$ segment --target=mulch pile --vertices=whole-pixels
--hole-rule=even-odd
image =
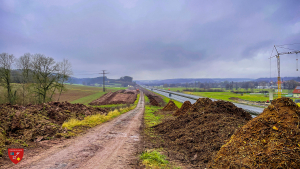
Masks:
[[[226,144],[222,146],[222,147],[211,163],[209,167],[218,168],[299,168],[300,164],[300,109],[290,98],[281,98],[272,101],[272,104],[265,109],[262,114],[248,122],[248,123],[237,131]]]
[[[179,109],[171,99],[166,106],[161,110],[165,111],[175,111]]]
[[[197,102],[192,105],[188,112],[175,118],[161,123],[153,127],[163,140],[159,142],[159,147],[161,147],[168,151],[169,157],[180,161],[184,163],[189,163],[196,167],[205,168],[215,154],[219,151],[221,147],[231,136],[235,131],[237,129],[247,123],[252,118],[250,114],[232,104],[231,102],[219,101],[214,102],[207,98],[202,98],[197,100]]]
[[[176,111],[173,115],[173,116],[177,116],[185,114],[190,108],[192,105],[190,101],[185,101],[181,107],[181,108]]]

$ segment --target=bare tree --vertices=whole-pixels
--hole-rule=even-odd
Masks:
[[[1,84],[5,89],[6,87],[7,93],[7,98],[9,102],[9,103],[14,104],[14,103],[16,99],[16,92],[15,90],[13,94],[11,82],[11,69],[12,65],[14,62],[15,58],[12,54],[10,55],[7,53],[4,53],[0,54],[0,76]]]
[[[59,63],[59,69],[58,67],[60,76],[59,85],[59,96],[57,101],[59,101],[60,97],[62,92],[65,88],[64,84],[72,74],[72,68],[71,64],[68,60],[64,59],[62,60],[64,61]]]
[[[29,76],[31,69],[30,71],[31,65],[31,54],[29,53],[25,53],[24,55],[20,57],[17,61],[17,68],[20,69],[21,72],[20,81],[22,84],[22,95],[23,99],[22,100],[22,104],[25,105],[25,98],[28,87],[29,87],[30,75]]]
[[[33,57],[32,63],[33,77],[35,81],[35,93],[37,94],[37,98],[39,103],[44,103],[49,100],[51,100],[51,97],[46,98],[50,91],[55,91],[56,88],[58,88],[59,72],[58,70],[59,66],[54,60],[53,58],[44,56],[45,55],[39,54],[35,54]]]

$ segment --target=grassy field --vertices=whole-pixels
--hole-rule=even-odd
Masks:
[[[243,94],[243,96],[240,95],[242,94],[236,94],[229,91],[225,91],[227,92],[184,92],[185,93],[199,96],[206,97],[210,98],[223,100],[228,101],[234,101],[228,98],[234,97],[249,101],[265,101],[269,100],[269,96],[267,94],[266,96],[263,94]],[[183,92],[183,90],[187,88],[182,87],[180,88],[162,88],[166,90],[170,89],[172,91],[178,91]],[[291,91],[287,89],[283,89],[283,93],[287,93]],[[253,92],[263,91],[261,89],[254,89]],[[273,99],[275,99],[279,96],[276,94],[274,94]],[[244,91],[244,89],[240,89],[239,91]],[[293,100],[298,98],[290,98],[293,99]],[[263,90],[267,91],[269,90],[265,89]],[[283,97],[286,95],[282,95]],[[191,87],[190,89],[192,89]],[[214,89],[213,87],[212,89]]]
[[[62,94],[59,100],[60,101],[68,101],[72,103],[76,103],[87,104],[90,102],[99,98],[103,95],[108,92],[113,92],[119,90],[124,90],[128,88],[120,87],[107,87],[105,92],[104,93],[102,87],[85,86],[81,85],[66,85],[66,87],[67,91],[63,93]],[[55,94],[53,97],[53,101],[57,101],[58,95],[59,94]]]
[[[171,87],[167,88],[159,87],[160,88],[166,90],[170,89],[170,91],[176,91],[183,92],[183,90],[188,89],[184,87]],[[269,89],[253,89],[253,92],[265,91],[269,91]],[[289,89],[283,89],[283,91],[282,89],[283,93],[292,93],[293,90]],[[252,90],[250,89],[247,90],[242,88],[242,89],[235,90],[235,89],[232,91],[237,91],[241,92],[246,91],[251,91],[252,93]],[[232,90],[226,90],[223,88],[223,89],[225,92],[229,92]],[[220,89],[222,88],[209,88],[212,89]],[[189,88],[187,88],[191,90],[192,89],[196,89],[194,88]],[[195,88],[198,89],[200,88]]]
[[[243,94],[243,96],[240,95],[242,94],[236,94],[229,92],[186,92],[184,93],[191,94],[204,97],[212,98],[221,100],[232,101],[232,100],[228,98],[234,97],[239,98],[244,100],[253,101],[265,101],[269,100],[269,97],[265,97],[264,95],[259,95],[247,94]]]
[[[66,84],[65,86],[67,91],[63,91],[63,92],[60,97],[59,101],[66,101],[71,102],[76,101],[73,103],[80,103],[80,102],[84,103],[87,101],[96,97],[100,97],[105,93],[101,91],[104,89],[102,87],[98,87],[79,85],[74,85]],[[12,85],[12,89],[13,91],[17,90],[17,98],[16,103],[21,105],[22,101],[22,86],[21,84],[13,83]],[[3,88],[5,87],[0,86],[0,103],[2,103],[6,102],[5,96],[7,91]],[[106,92],[113,92],[119,90],[127,89],[127,87],[106,87]],[[32,97],[33,93],[31,88],[30,91],[25,99],[26,103],[33,103],[34,98]],[[57,90],[56,92],[52,97],[52,101],[58,101],[59,94]],[[32,86],[29,87],[32,88]],[[83,98],[86,97],[88,98]],[[77,100],[80,99],[82,100]]]
[[[236,94],[229,92],[183,92],[185,93],[199,96],[211,98],[223,100],[229,101],[233,101],[232,100],[228,98],[234,97],[249,101],[265,101],[269,100],[269,96],[268,95],[266,96],[262,94],[258,95],[254,94],[243,94],[243,96],[240,95],[242,94]],[[277,94],[273,96],[273,99],[279,98]],[[295,100],[293,99],[298,99],[300,98],[295,98],[291,97],[290,99]]]
[[[99,98],[103,95],[107,93],[108,92],[99,92],[92,94],[78,99],[70,102],[73,103],[78,103],[82,104],[87,105],[91,102]]]

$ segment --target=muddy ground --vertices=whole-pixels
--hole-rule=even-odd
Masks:
[[[98,99],[91,102],[89,105],[101,105],[118,104],[133,104],[135,101],[137,97],[138,91],[134,90],[118,90],[120,91],[112,92],[107,93]]]
[[[50,146],[49,150],[44,150],[43,148],[31,150],[26,149],[22,161],[16,165],[12,163],[0,167],[3,168],[115,168],[134,168],[137,163],[137,155],[142,149],[140,142],[140,132],[142,123],[144,108],[144,98],[142,93],[139,102],[135,109],[116,118],[111,121],[88,130],[88,132],[78,137],[66,140],[60,139],[43,141],[38,144],[42,147]]]

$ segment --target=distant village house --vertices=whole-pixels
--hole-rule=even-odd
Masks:
[[[300,97],[300,86],[296,86],[296,87],[293,92],[293,97]]]

